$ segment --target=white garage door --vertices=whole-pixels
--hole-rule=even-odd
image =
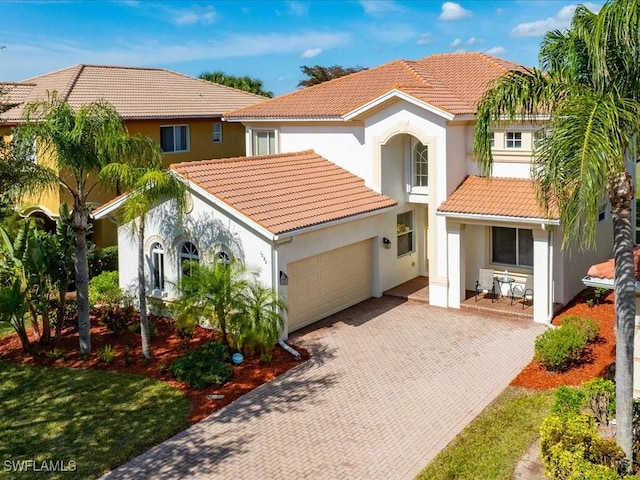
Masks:
[[[371,297],[372,293],[372,254],[371,239],[300,260],[287,265],[287,272],[289,280],[287,290],[288,312],[288,331],[293,331]]]

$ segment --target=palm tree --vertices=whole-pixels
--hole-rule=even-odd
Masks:
[[[273,98],[273,92],[264,90],[263,80],[247,76],[240,77],[226,74],[221,71],[217,71],[211,72],[205,71],[198,76],[200,79],[237,89],[269,98]]]
[[[128,153],[117,147],[127,135],[127,131],[114,108],[105,103],[90,103],[75,110],[54,92],[44,100],[33,102],[25,106],[21,125],[17,129],[12,147],[14,151],[12,160],[0,162],[0,176],[3,195],[17,194],[21,196],[39,195],[48,189],[60,189],[70,195],[73,203],[71,217],[74,234],[75,271],[80,351],[86,355],[91,351],[90,323],[89,318],[87,244],[86,235],[89,216],[88,199],[98,182],[96,175],[104,166],[113,161],[127,159],[121,155]],[[33,149],[47,161],[35,162],[31,161]]]
[[[179,286],[181,296],[178,302],[178,321],[183,324],[197,325],[204,318],[220,331],[222,342],[229,351],[231,347],[229,337],[238,318],[242,316],[247,304],[245,296],[249,284],[249,274],[245,266],[233,258],[228,263],[216,257],[214,263],[210,265],[195,264],[189,276],[183,276]]]
[[[138,292],[142,345],[142,353],[144,358],[151,358],[150,336],[147,316],[146,285],[144,264],[145,260],[144,244],[145,238],[146,214],[155,205],[161,201],[171,199],[176,203],[179,216],[184,211],[186,200],[186,185],[175,176],[162,168],[162,161],[163,155],[159,145],[148,137],[138,135],[124,140],[120,147],[128,152],[123,157],[129,160],[125,163],[113,163],[104,167],[100,173],[100,180],[106,184],[119,186],[130,192],[122,207],[121,222],[125,224],[129,223],[132,229],[132,233],[137,235],[138,247]]]
[[[608,196],[612,208],[615,268],[616,351],[617,441],[632,464],[632,414],[635,305],[635,288],[633,254],[634,241],[631,216],[634,193],[632,178],[627,169],[627,163],[635,153],[636,137],[640,131],[640,31],[639,0],[614,0],[606,3],[596,15],[583,6],[576,8],[570,30],[549,32],[545,37],[540,50],[541,68],[511,72],[502,78],[487,92],[479,103],[474,134],[474,154],[483,172],[490,175],[492,163],[489,130],[495,124],[547,117],[537,138],[531,176],[540,184],[539,197],[541,205],[548,207],[551,201],[556,202],[561,218],[564,248],[578,243],[581,248],[594,247],[597,212]]]

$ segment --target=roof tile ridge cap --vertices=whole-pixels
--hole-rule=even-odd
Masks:
[[[46,72],[36,76],[29,77],[20,81],[19,83],[33,83],[37,85],[39,80],[56,75],[60,73],[80,67],[83,64],[75,64],[70,66],[58,69],[50,72]]]
[[[171,70],[164,68],[153,69],[183,77],[184,77],[190,80],[195,80],[201,83],[215,86],[231,90],[237,93],[240,93],[264,99],[269,99],[269,97],[265,97],[261,95],[246,91],[238,89],[200,78],[191,76],[184,73]]]
[[[158,71],[162,71],[165,69],[156,67],[136,66],[119,65],[101,64],[81,64],[81,66],[88,68],[116,69],[125,70],[139,70]]]
[[[412,60],[399,60],[401,66],[410,72],[418,81],[420,83],[424,86],[433,88],[434,84],[429,82],[420,75],[416,70],[413,65],[419,65],[418,61]],[[441,85],[439,86],[444,86],[440,80],[433,76],[433,80],[437,81]],[[408,88],[411,86],[407,86],[404,88]],[[397,87],[400,88],[400,86]]]
[[[80,76],[84,70],[86,66],[85,64],[80,64],[76,66],[77,70],[68,84],[64,92],[61,97],[65,103],[68,99]]]
[[[501,70],[505,73],[512,71],[515,68],[523,68],[528,71],[529,67],[504,59],[491,55],[489,55],[483,52],[470,52],[477,56],[481,59],[486,63]],[[500,60],[507,63],[511,64],[514,68],[508,68],[496,60]]]

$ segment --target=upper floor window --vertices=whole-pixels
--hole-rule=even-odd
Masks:
[[[217,122],[213,124],[213,143],[221,143],[222,141],[222,124],[221,122]]]
[[[181,272],[183,276],[191,276],[196,265],[199,261],[199,253],[197,247],[193,243],[189,242],[184,242],[180,250],[180,266]]]
[[[501,227],[492,227],[492,263],[517,266],[533,267],[533,235],[532,230]]]
[[[409,211],[404,213],[397,215],[397,256],[400,257],[414,251],[413,221],[413,211]]]
[[[418,142],[413,149],[413,187],[428,187],[428,147]]]
[[[177,152],[184,152],[189,150],[189,130],[188,125],[176,125],[174,126],[164,126],[160,127],[160,141],[162,150],[166,153]]]
[[[263,155],[276,154],[275,130],[254,130],[253,135],[253,155]]]
[[[508,149],[522,149],[522,132],[506,132],[505,139],[505,147]]]
[[[491,132],[490,135],[490,147],[493,148],[495,147],[495,132]]]
[[[151,252],[152,288],[155,290],[163,291],[165,284],[164,261],[164,250],[162,246],[159,242],[154,242],[151,246],[150,254]]]

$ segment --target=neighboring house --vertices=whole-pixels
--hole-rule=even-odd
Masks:
[[[31,78],[18,83],[6,83],[7,98],[1,99],[8,108],[0,116],[0,134],[10,136],[10,128],[20,124],[24,105],[30,101],[47,99],[47,92],[57,91],[59,97],[75,107],[97,101],[105,101],[111,104],[122,118],[130,134],[142,133],[157,141],[165,153],[166,164],[196,160],[244,155],[244,129],[239,125],[222,122],[223,112],[263,102],[266,98],[163,69],[89,65],[77,65]],[[71,200],[64,197],[63,192],[54,193],[29,200],[21,207],[23,215],[36,214],[53,219],[57,218],[59,203]],[[94,226],[94,241],[100,245],[115,243],[115,230],[111,224],[102,222]],[[111,199],[113,192],[99,191],[90,200],[97,206]],[[46,161],[35,156],[34,161]]]
[[[227,122],[239,122],[245,127],[247,158],[174,167],[175,172],[190,180],[194,190],[194,213],[187,217],[185,228],[159,223],[147,229],[151,290],[171,298],[170,284],[179,279],[179,263],[194,248],[202,254],[236,254],[251,265],[261,266],[262,278],[282,295],[289,306],[289,332],[368,297],[381,295],[384,291],[420,275],[429,278],[429,300],[432,305],[459,308],[468,290],[474,290],[480,267],[509,272],[522,287],[528,276],[534,275],[534,321],[549,323],[554,305],[566,303],[582,288],[581,276],[595,256],[576,251],[570,256],[562,252],[558,213],[539,211],[530,172],[536,124],[511,125],[493,131],[494,153],[493,179],[481,178],[471,152],[476,105],[491,81],[520,65],[479,53],[438,54],[416,61],[396,61],[225,114]],[[324,169],[330,162],[350,173],[348,184],[358,178],[372,203],[364,210],[352,209],[350,189],[344,190],[344,173],[335,176]],[[599,254],[603,259],[611,255],[611,217],[604,209],[598,229]],[[121,282],[126,286],[136,278],[128,265],[136,262],[121,256]],[[217,228],[198,229],[202,216],[210,215]],[[283,162],[269,176],[271,161]],[[308,203],[302,203],[307,189],[313,194]],[[164,270],[157,267],[162,253]],[[337,210],[325,217],[326,208]]]

